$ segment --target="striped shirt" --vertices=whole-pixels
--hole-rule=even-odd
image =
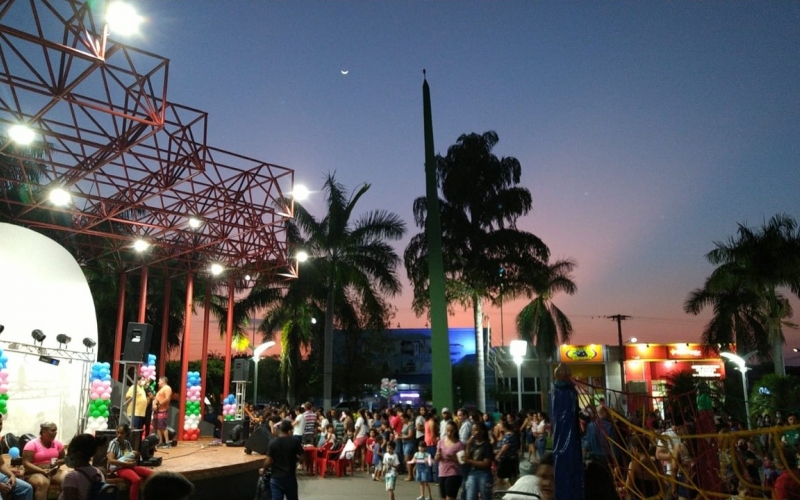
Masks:
[[[312,435],[316,433],[316,429],[317,415],[313,411],[309,410],[303,413],[305,421],[303,435]]]

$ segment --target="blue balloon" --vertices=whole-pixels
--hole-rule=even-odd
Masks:
[[[111,381],[111,376],[108,374],[107,374],[102,377],[103,382],[104,381]]]
[[[20,451],[18,447],[13,447],[9,449],[9,456],[13,459],[14,459],[20,458]]]
[[[5,355],[0,355],[0,363],[6,364],[8,361],[8,357]]]

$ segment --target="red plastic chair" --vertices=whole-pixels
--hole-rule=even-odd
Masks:
[[[343,446],[339,445],[335,446],[331,443],[325,443],[322,448],[319,449],[315,460],[315,472],[319,474],[324,478],[326,468],[327,468],[329,458],[335,449],[339,449]]]
[[[342,477],[343,475],[347,475],[346,472],[349,464],[351,476],[354,476],[354,458],[346,458],[346,454],[342,452],[339,452],[338,456],[329,459],[329,462],[333,464],[337,477]]]
[[[341,455],[342,455],[343,445],[339,444],[330,449],[326,449],[323,456],[319,457],[316,462],[316,469],[319,475],[324,478],[329,467],[335,472],[337,473],[337,477],[342,477],[337,468],[337,463]]]

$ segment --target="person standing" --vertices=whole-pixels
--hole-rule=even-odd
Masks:
[[[307,402],[304,404],[303,423],[303,427],[302,444],[307,445],[315,445],[315,436],[317,428],[317,415],[313,410],[313,406],[311,402]]]
[[[33,496],[33,487],[25,481],[16,478],[14,473],[4,459],[2,454],[0,454],[0,492],[3,498],[12,498],[15,500],[32,500]],[[0,431],[2,431],[3,421],[3,415],[0,413]]]
[[[258,473],[263,476],[263,469],[270,469],[272,473],[270,481],[270,488],[273,500],[298,500],[298,488],[296,474],[297,465],[304,457],[304,452],[301,442],[293,437],[291,433],[293,426],[291,421],[284,420],[279,423],[279,437],[273,440],[269,445],[262,469]]]
[[[398,456],[395,452],[394,443],[390,442],[387,445],[387,450],[383,458],[383,469],[385,480],[385,488],[388,493],[389,500],[395,500],[394,491],[396,484],[396,480],[398,472],[397,469],[399,462]]]
[[[158,390],[154,398],[152,407],[154,416],[156,433],[160,441],[159,448],[170,448],[171,446],[167,428],[168,428],[168,417],[169,407],[172,396],[172,390],[168,383],[168,378],[165,376],[161,376],[158,382]]]
[[[131,428],[136,429],[142,429],[144,424],[148,403],[148,397],[144,387],[147,379],[143,378],[139,378],[136,385],[132,385],[128,390],[125,397],[125,403],[127,406],[126,413],[131,419]]]
[[[459,439],[458,429],[454,422],[449,422],[446,426],[446,437],[437,443],[437,451],[435,459],[439,464],[439,480],[440,498],[447,500],[455,500],[457,496],[462,480],[457,453],[464,450],[464,446]]]

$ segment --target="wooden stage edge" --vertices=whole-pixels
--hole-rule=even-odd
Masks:
[[[152,467],[155,472],[167,471],[180,473],[193,482],[250,472],[257,474],[257,469],[261,467],[265,457],[256,453],[249,455],[244,452],[244,447],[230,447],[223,445],[212,445],[211,438],[201,438],[197,441],[179,441],[177,447],[163,449],[157,448],[154,456],[162,458],[162,466]]]

